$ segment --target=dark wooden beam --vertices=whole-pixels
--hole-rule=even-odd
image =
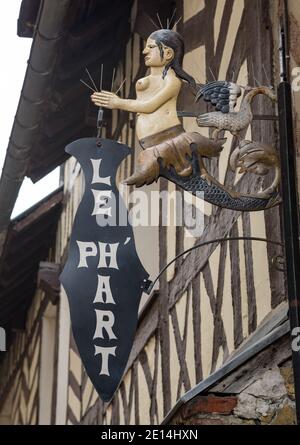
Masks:
[[[60,265],[55,263],[47,262],[40,262],[40,265],[38,273],[38,287],[46,293],[50,300],[55,306],[58,302],[60,293],[60,283],[59,279],[60,269]]]
[[[17,220],[13,226],[13,230],[16,232],[19,232],[26,229],[33,223],[41,217],[47,212],[62,202],[63,195],[63,191],[60,191],[57,193],[49,199],[45,200],[44,204],[39,204],[35,210],[29,213],[28,211],[28,216],[23,218],[19,221]]]

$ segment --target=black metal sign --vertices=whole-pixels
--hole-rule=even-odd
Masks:
[[[100,396],[105,401],[109,401],[117,388],[124,372],[132,345],[137,324],[139,305],[144,285],[149,275],[143,267],[137,254],[132,227],[128,222],[128,212],[116,186],[116,173],[121,162],[130,152],[128,147],[115,141],[105,139],[86,138],[75,141],[66,147],[66,151],[77,159],[81,166],[85,177],[85,191],[75,217],[70,243],[68,258],[60,278],[68,297],[74,338],[87,373]]]

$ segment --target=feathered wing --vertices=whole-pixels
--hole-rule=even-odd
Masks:
[[[201,98],[215,106],[216,110],[221,112],[225,114],[231,112],[233,112],[237,102],[238,97],[241,95],[241,90],[240,86],[232,82],[222,81],[215,81],[207,84],[201,87],[198,92],[196,96],[196,102]]]

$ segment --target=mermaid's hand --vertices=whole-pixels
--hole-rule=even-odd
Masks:
[[[99,107],[102,107],[110,109],[118,109],[120,104],[120,98],[114,93],[107,91],[102,90],[101,92],[96,92],[91,95],[91,99],[94,104]]]

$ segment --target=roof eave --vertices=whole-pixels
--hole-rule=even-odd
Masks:
[[[53,72],[57,55],[57,46],[64,33],[64,21],[70,6],[71,0],[46,0],[41,3],[26,73],[15,119],[13,125],[0,182],[0,255],[5,237],[5,231],[9,223],[12,212],[30,160],[29,154],[34,135],[39,126],[42,107],[47,99],[47,88]]]

